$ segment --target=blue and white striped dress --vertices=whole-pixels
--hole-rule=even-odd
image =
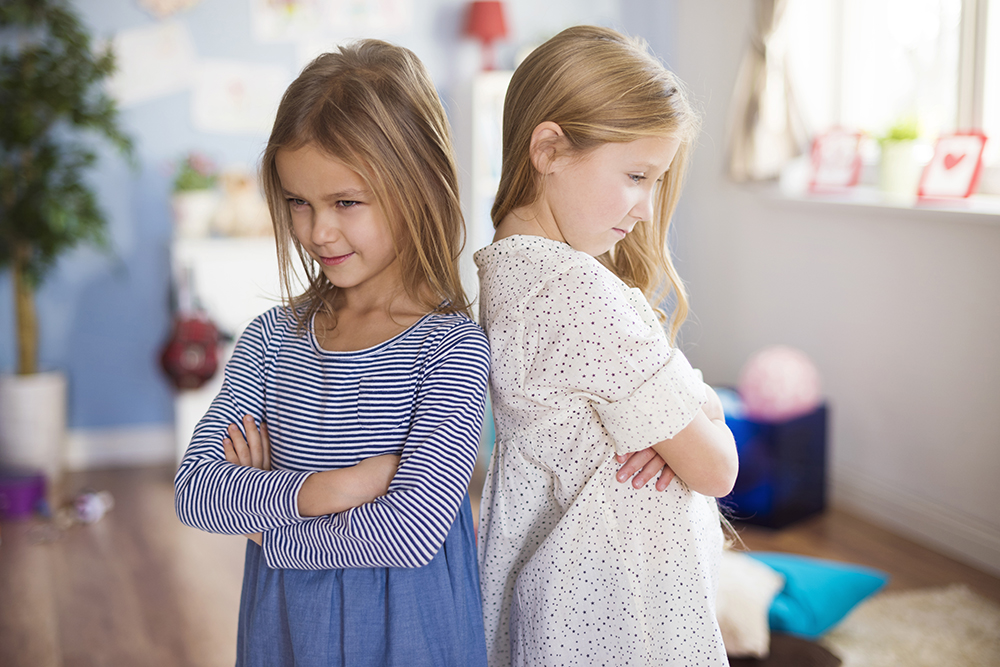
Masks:
[[[183,523],[210,532],[229,534],[263,533],[263,548],[248,540],[240,614],[236,665],[485,665],[485,652],[474,531],[467,489],[478,451],[489,368],[489,345],[480,327],[463,315],[429,314],[394,338],[361,351],[333,352],[321,349],[311,332],[297,336],[295,319],[285,307],[275,307],[254,320],[242,335],[226,368],[223,388],[198,426],[175,478],[176,512]],[[297,515],[298,489],[312,472],[355,465],[365,458],[384,454],[401,455],[401,464],[385,497],[345,512],[310,519]],[[221,442],[227,424],[240,424],[244,413],[266,420],[271,438],[271,472],[226,463]]]

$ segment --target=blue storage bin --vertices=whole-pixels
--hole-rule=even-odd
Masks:
[[[732,520],[774,528],[778,528],[823,511],[826,504],[826,457],[828,406],[822,405],[813,412],[784,422],[768,423],[727,416],[726,421],[734,435],[739,457],[740,468],[733,492],[723,500]]]

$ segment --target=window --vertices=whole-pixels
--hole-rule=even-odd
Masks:
[[[992,141],[988,142],[984,159],[986,164],[1000,169],[1000,0],[993,0],[993,6],[986,18],[986,28],[982,38],[985,48],[983,71],[983,87],[982,126],[988,137],[992,137]]]
[[[923,160],[930,159],[930,144],[942,133],[975,129],[984,131],[990,139],[983,159],[986,169],[978,191],[1000,193],[1000,91],[1000,0],[789,0],[780,34],[786,48],[788,72],[802,117],[811,135],[836,126],[861,129],[874,139],[885,135],[894,125],[916,124],[925,143]],[[865,158],[877,161],[878,145],[871,141]]]

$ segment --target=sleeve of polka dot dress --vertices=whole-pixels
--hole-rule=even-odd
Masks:
[[[706,401],[706,392],[700,371],[693,369],[681,350],[671,347],[661,324],[640,291],[628,288],[603,267],[586,265],[570,269],[549,281],[529,304],[525,315],[536,328],[537,356],[528,373],[536,375],[526,381],[550,385],[554,382],[563,391],[584,393],[614,441],[617,455],[636,452],[673,437],[688,425]]]

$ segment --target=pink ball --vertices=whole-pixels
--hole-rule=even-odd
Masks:
[[[776,345],[762,349],[751,356],[742,369],[738,385],[738,392],[743,400],[747,417],[754,420],[771,422],[788,420],[811,412],[822,404],[821,385],[818,371],[807,355],[798,349],[781,345]]]

